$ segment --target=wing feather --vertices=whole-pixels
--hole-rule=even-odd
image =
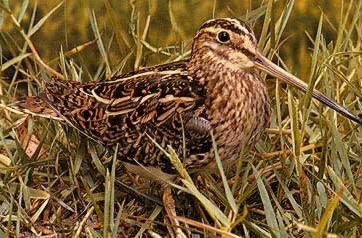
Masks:
[[[113,79],[82,84],[72,81],[54,80],[46,83],[44,99],[57,114],[69,124],[90,138],[104,145],[112,145],[119,143],[122,147],[119,153],[128,160],[139,157],[138,162],[147,165],[162,162],[164,166],[170,166],[169,161],[162,159],[162,152],[147,138],[146,134],[157,140],[162,146],[171,145],[178,150],[182,148],[182,121],[187,122],[190,118],[205,117],[205,101],[206,89],[193,80],[187,73],[187,61],[164,66],[154,67],[134,73],[118,76]],[[209,135],[205,132],[205,138],[200,138],[191,146],[194,150]],[[194,123],[187,127],[193,129],[198,123]],[[190,136],[189,144],[193,143]],[[187,135],[194,135],[192,131]],[[202,148],[206,151],[209,148]]]

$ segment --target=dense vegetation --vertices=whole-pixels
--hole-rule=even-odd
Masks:
[[[247,20],[254,28],[264,54],[357,114],[362,114],[362,0],[343,1],[311,0],[302,1],[178,0],[141,1],[91,0],[84,1],[34,0],[1,1],[0,6],[0,104],[8,104],[25,95],[37,95],[41,90],[41,83],[52,76],[48,66],[63,74],[69,80],[89,81],[151,65],[169,62],[188,57],[193,35],[205,20],[214,17],[236,17]],[[198,237],[362,237],[362,128],[299,92],[272,79],[267,82],[273,106],[272,125],[263,138],[253,150],[229,169],[202,172],[190,178],[180,166],[182,180],[174,187],[177,209],[183,231]],[[159,185],[124,171],[121,163],[99,146],[81,136],[78,132],[51,120],[12,113],[0,107],[0,237],[80,237],[165,237],[171,230],[162,207]],[[177,155],[170,153],[170,159],[177,161]]]

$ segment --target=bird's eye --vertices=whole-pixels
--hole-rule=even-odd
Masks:
[[[219,32],[217,37],[220,42],[225,43],[229,41],[230,40],[230,36],[228,32],[224,31],[220,31],[222,32]]]

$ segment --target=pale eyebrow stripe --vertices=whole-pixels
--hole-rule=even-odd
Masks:
[[[240,22],[238,20],[230,18],[227,18],[227,19],[235,24],[235,27],[236,25],[239,29],[241,31],[245,34],[243,35],[248,35],[252,32],[249,32],[249,30],[247,28],[240,24]]]
[[[239,29],[241,31],[245,34],[244,35],[251,37],[252,40],[255,44],[257,41],[253,33],[254,32],[251,32],[236,19],[228,18],[226,18],[235,24]]]

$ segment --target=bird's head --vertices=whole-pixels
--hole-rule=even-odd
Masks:
[[[217,19],[213,19],[206,22],[202,25],[195,37],[193,48],[194,56],[200,57],[200,60],[205,60],[217,62],[232,70],[245,69],[253,67],[255,64],[255,56],[258,51],[257,46],[257,41],[251,28],[244,22],[238,19],[224,18],[219,18]]]
[[[204,66],[205,63],[211,67],[217,67],[221,71],[232,71],[235,73],[240,73],[251,70],[255,68],[259,69],[305,92],[308,90],[308,84],[281,68],[262,55],[258,48],[258,44],[254,33],[247,23],[238,19],[226,18],[219,18],[207,21],[202,25],[195,37],[192,48],[192,60],[194,65],[199,64]],[[312,96],[327,106],[362,125],[362,119],[353,114],[333,100],[327,97],[319,91],[314,89],[312,93]],[[240,77],[241,81],[245,77]]]

